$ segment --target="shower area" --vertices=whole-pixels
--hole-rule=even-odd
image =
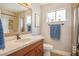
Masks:
[[[72,55],[77,56],[79,56],[79,4],[77,4],[75,8],[74,6],[73,13],[73,29],[72,29],[73,31],[72,40],[73,38],[72,43]]]
[[[78,21],[77,26],[77,40],[76,45],[77,43],[77,48],[76,55],[79,56],[79,7],[78,5],[77,12],[77,16],[78,14],[77,19],[77,23]]]

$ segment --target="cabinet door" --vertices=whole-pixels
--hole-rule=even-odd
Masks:
[[[24,55],[27,56],[35,56],[35,52],[34,49],[30,51],[26,54]]]
[[[35,55],[38,56],[43,56],[43,45],[40,45],[36,47],[35,50]]]

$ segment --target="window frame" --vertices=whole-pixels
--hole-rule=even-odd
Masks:
[[[52,11],[48,12],[47,13],[47,20],[45,20],[49,23],[60,22],[62,22],[67,21],[66,16],[66,11],[67,13],[66,9],[59,9],[55,10]],[[60,10],[65,10],[65,20],[61,21],[63,20],[59,21],[56,20],[56,16],[57,12],[56,14],[57,11],[62,11]],[[55,12],[55,20],[54,22],[49,22],[48,17],[48,13],[53,13],[51,12]]]

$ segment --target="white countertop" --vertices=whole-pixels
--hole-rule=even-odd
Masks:
[[[5,49],[4,50],[0,50],[0,56],[5,56],[10,54],[23,48],[36,42],[42,39],[45,39],[40,35],[33,35],[35,36],[31,35],[22,35],[21,39],[22,38],[23,39],[16,40],[18,39],[14,39],[6,41],[5,42]]]

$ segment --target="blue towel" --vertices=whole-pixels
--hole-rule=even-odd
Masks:
[[[60,32],[61,28],[60,24],[54,24],[50,25],[50,34],[51,38],[53,38],[59,40],[60,38]]]
[[[4,38],[2,25],[1,20],[0,21],[0,49],[4,49]]]

